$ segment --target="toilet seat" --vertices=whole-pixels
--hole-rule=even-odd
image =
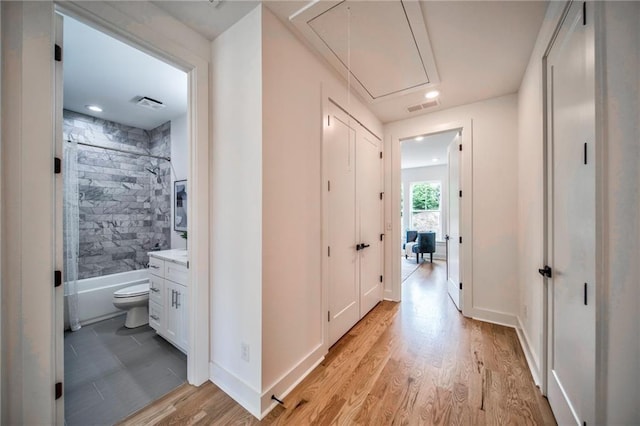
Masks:
[[[118,290],[114,292],[114,298],[126,298],[130,297],[141,296],[149,293],[149,283],[144,284],[140,284],[128,287]]]

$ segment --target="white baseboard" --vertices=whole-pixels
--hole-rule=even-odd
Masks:
[[[258,419],[260,419],[261,412],[260,407],[260,392],[256,390],[232,373],[214,362],[210,362],[210,380],[228,395]]]
[[[537,358],[532,350],[532,347],[526,331],[523,326],[519,316],[516,316],[518,325],[515,327],[517,335],[524,353],[526,360],[533,378],[536,385],[540,387],[542,386],[539,364]]]
[[[274,395],[281,400],[284,398],[322,362],[326,353],[326,348],[322,344],[317,347],[296,365],[265,390],[261,396],[261,414],[260,419],[264,418],[278,403],[270,398]]]
[[[469,314],[473,319],[505,326],[515,328],[517,327],[517,319],[515,315],[501,312],[478,308],[473,308]]]
[[[536,356],[534,354],[531,348],[530,342],[523,327],[519,317],[515,315],[494,311],[475,308],[472,317],[474,319],[495,324],[509,327],[515,329],[521,348],[522,346],[526,361],[535,383],[537,386],[541,386],[541,379],[539,367]]]

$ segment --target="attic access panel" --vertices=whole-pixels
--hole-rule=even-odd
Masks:
[[[411,1],[375,1],[371,2],[346,0],[337,2],[317,2],[289,18],[319,51],[346,79],[350,69],[352,86],[366,99],[371,102],[401,95],[426,88],[439,82],[434,60],[419,2]]]

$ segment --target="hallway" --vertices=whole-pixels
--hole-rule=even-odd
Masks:
[[[526,365],[525,359],[513,329],[464,318],[455,308],[446,291],[446,263],[439,261],[423,263],[403,284],[404,301],[399,304],[385,301],[380,304],[331,348],[324,361],[284,399],[284,406],[277,407],[260,423],[265,424],[462,424],[556,424],[547,401],[539,395]],[[184,424],[259,424],[253,417],[210,382],[197,389],[185,385],[128,419],[123,424],[179,423]]]

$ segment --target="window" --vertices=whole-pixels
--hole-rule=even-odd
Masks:
[[[427,232],[429,231],[436,232],[436,240],[442,241],[441,216],[441,182],[420,182],[411,184],[411,228],[420,232]]]

